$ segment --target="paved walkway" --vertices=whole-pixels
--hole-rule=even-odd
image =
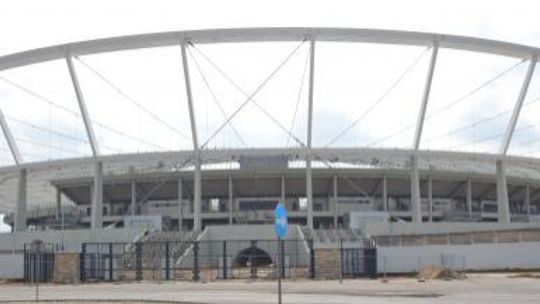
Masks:
[[[377,280],[346,280],[341,284],[336,281],[284,281],[283,303],[330,304],[339,303],[348,304],[375,303],[472,303],[476,304],[519,303],[540,303],[540,280],[527,278],[509,278],[507,274],[476,274],[463,281],[431,281],[420,283],[413,279],[391,279],[389,283],[384,284]],[[123,299],[130,300],[140,299],[170,301],[181,301],[195,303],[250,304],[277,303],[276,282],[264,281],[253,282],[245,281],[220,281],[208,283],[178,282],[149,283],[151,282],[112,284],[107,283],[80,285],[46,285],[40,287],[40,299]],[[0,302],[7,300],[22,300],[33,299],[36,288],[18,284],[0,285]]]

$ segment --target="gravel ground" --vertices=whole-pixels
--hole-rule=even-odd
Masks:
[[[434,280],[420,283],[410,278],[391,278],[387,284],[377,280],[346,280],[341,283],[334,281],[284,281],[283,303],[329,304],[340,303],[347,304],[376,303],[473,303],[478,304],[487,303],[491,304],[502,303],[540,303],[540,280],[527,277],[512,277],[508,274],[472,274],[465,280],[454,280],[450,281]],[[112,300],[116,303],[124,301],[128,303],[137,300],[150,300],[165,302],[242,304],[277,303],[277,283],[268,281],[230,281],[204,283],[184,282],[168,282],[158,283],[152,282],[112,284],[108,283],[101,283],[81,285],[40,285],[40,299],[49,300],[63,300],[65,304],[74,299]],[[0,303],[18,302],[33,299],[35,295],[35,287],[21,284],[0,284]]]

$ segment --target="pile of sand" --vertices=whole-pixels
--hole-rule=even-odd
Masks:
[[[430,279],[464,279],[466,278],[465,274],[456,272],[450,269],[437,265],[429,265],[423,268],[422,268],[419,274],[419,279],[425,279],[423,280]]]

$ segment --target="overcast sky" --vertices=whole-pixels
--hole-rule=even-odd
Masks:
[[[156,1],[3,1],[0,10],[0,55],[67,42],[139,33],[196,29],[243,27],[353,27],[434,32],[502,40],[540,47],[540,1],[383,1],[280,1]],[[430,53],[425,48],[321,43],[317,45],[315,86],[314,145],[409,147],[418,109]],[[91,117],[103,152],[110,153],[191,148],[190,135],[178,47],[90,56],[75,61]],[[422,144],[424,148],[496,152],[527,67],[516,59],[453,51],[441,50],[435,75],[426,124]],[[86,155],[90,153],[81,119],[72,113],[78,111],[64,62],[59,61],[0,73],[10,84],[0,80],[0,106],[5,113],[25,159],[29,161]],[[200,142],[204,143],[246,97],[211,65],[217,65],[246,92],[251,93],[299,44],[295,43],[256,44],[201,46],[191,50],[190,60]],[[268,115],[250,103],[209,143],[207,147],[279,146],[297,145],[288,132],[305,142],[307,79],[305,71],[308,49],[306,44],[300,46],[290,59],[255,98]],[[536,73],[518,128],[511,152],[523,155],[535,155],[538,147],[540,106],[533,98],[540,96],[540,77]],[[0,164],[12,164],[5,142],[0,141]],[[389,94],[362,119],[358,120],[391,87]],[[461,101],[461,96],[466,96],[487,81],[489,85]],[[358,122],[340,137],[335,137],[357,120]],[[92,70],[99,72],[109,83],[98,77]],[[153,114],[142,111],[134,101]],[[24,86],[26,93],[12,84]],[[65,109],[52,105],[42,99],[46,99]],[[28,90],[43,97],[29,95]],[[404,72],[404,78],[393,86]]]

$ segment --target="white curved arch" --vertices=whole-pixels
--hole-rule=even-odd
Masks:
[[[295,41],[309,40],[318,41],[360,43],[374,43],[400,45],[427,46],[436,46],[435,49],[444,48],[478,52],[520,58],[530,61],[530,68],[524,82],[522,91],[514,109],[514,115],[508,125],[505,137],[502,143],[501,157],[505,157],[520,110],[536,62],[540,55],[540,48],[500,41],[453,35],[393,30],[338,28],[301,27],[303,28],[251,28],[195,30],[131,35],[76,42],[52,46],[6,55],[0,57],[0,71],[53,60],[64,59],[70,60],[71,56],[86,55],[136,49],[181,45],[187,43],[201,44],[224,43]],[[424,118],[420,116],[417,123],[416,138],[413,146],[415,151],[419,150],[421,127]],[[88,136],[95,152],[97,144],[90,129]],[[421,110],[427,106],[428,96],[425,92],[424,100]],[[16,152],[13,158],[20,159],[15,163],[20,164],[24,163]],[[429,92],[430,82],[427,81],[425,91]],[[17,150],[16,143],[10,144]],[[9,134],[9,130],[7,126],[2,129],[7,129]],[[433,67],[429,73],[433,74]],[[86,117],[83,110],[82,117]],[[95,157],[99,153],[94,152]]]
[[[64,44],[47,47],[6,55],[0,57],[0,71],[41,62],[64,58],[68,55],[75,56],[134,49],[158,47],[177,45],[184,41],[197,44],[216,43],[290,41],[299,41],[309,38],[318,41],[394,44],[422,46],[431,46],[436,40],[441,48],[447,48],[479,52],[528,59],[540,55],[540,48],[500,41],[462,36],[431,33],[389,30],[367,29],[337,28],[313,28],[250,28],[198,30],[144,34],[91,40]]]

